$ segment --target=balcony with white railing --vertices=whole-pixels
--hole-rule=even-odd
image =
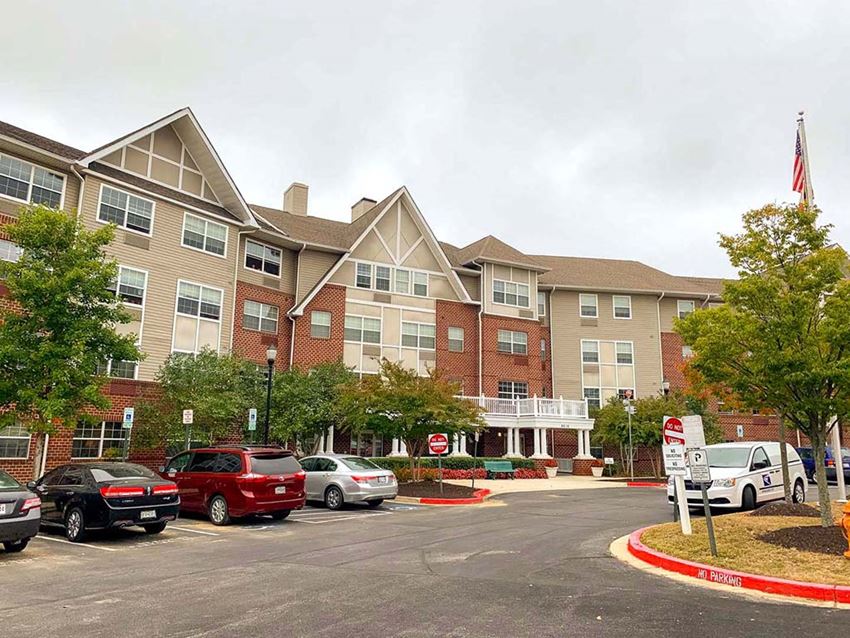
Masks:
[[[489,425],[507,427],[535,427],[550,428],[554,427],[584,429],[592,428],[593,422],[588,415],[588,406],[586,400],[574,400],[535,397],[520,399],[506,399],[482,396],[459,396],[459,398],[473,402],[483,409],[483,415]]]

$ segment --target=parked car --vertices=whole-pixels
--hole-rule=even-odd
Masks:
[[[379,506],[384,500],[397,498],[398,484],[392,471],[383,469],[368,459],[351,455],[323,454],[307,457],[301,460],[301,464],[307,474],[306,482],[307,500],[324,501],[328,508],[334,510],[339,509],[346,503],[362,501],[373,507]]]
[[[712,482],[708,486],[709,503],[712,507],[750,510],[765,502],[784,498],[784,492],[779,442],[734,442],[706,446]],[[794,448],[786,443],[793,499],[797,504],[806,500],[806,476],[802,461]],[[702,506],[702,497],[699,484],[692,483],[688,474],[685,481],[686,496],[689,505]],[[667,496],[669,502],[673,502],[673,477],[668,480]]]
[[[41,518],[41,499],[31,492],[5,471],[0,470],[0,539],[6,552],[20,552],[26,547],[32,537],[36,536],[39,530]]]
[[[802,460],[808,480],[816,484],[815,463],[813,449],[812,447],[798,447],[796,449]],[[831,447],[827,446],[825,452],[825,457],[824,461],[826,468],[827,482],[837,482],[836,461]],[[841,449],[842,461],[845,481],[850,484],[850,448],[842,447]]]
[[[42,525],[63,528],[67,539],[73,542],[81,542],[89,530],[135,526],[141,526],[147,534],[158,534],[166,528],[167,522],[177,519],[180,503],[176,484],[162,479],[146,467],[137,464],[120,462],[90,462],[63,465],[47,473],[37,481],[28,485],[42,500]]]
[[[173,457],[160,469],[160,473],[177,484],[181,499],[181,509],[207,515],[214,525],[226,525],[235,517],[269,514],[277,521],[286,518],[292,510],[301,509],[305,502],[305,473],[291,452],[275,446],[236,445],[199,448],[183,452]]]

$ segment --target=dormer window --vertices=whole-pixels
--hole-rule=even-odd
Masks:
[[[529,308],[529,285],[494,279],[493,284],[493,302],[497,304],[506,305],[524,308]]]

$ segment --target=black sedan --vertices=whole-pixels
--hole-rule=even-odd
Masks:
[[[141,526],[148,534],[157,534],[165,529],[167,522],[177,519],[180,502],[176,484],[161,478],[150,470],[138,464],[115,462],[93,462],[59,466],[31,485],[42,500],[42,525],[63,527],[67,538],[73,542],[81,541],[88,530],[133,526]]]
[[[36,495],[29,491],[5,471],[0,470],[0,541],[7,552],[20,552],[26,547],[30,539],[38,534],[41,518],[41,500]]]

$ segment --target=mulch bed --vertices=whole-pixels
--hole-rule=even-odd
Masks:
[[[470,486],[457,485],[446,482],[443,483],[443,492],[441,495],[439,482],[435,481],[420,481],[416,482],[400,483],[398,487],[398,495],[403,496],[415,497],[442,498],[469,498],[473,496],[475,491]]]
[[[777,516],[808,517],[819,518],[820,514],[819,510],[808,505],[802,504],[787,504],[783,502],[773,502],[760,507],[749,514],[751,516]]]
[[[843,537],[840,528],[836,526],[827,528],[811,526],[798,526],[780,529],[762,534],[758,539],[771,544],[791,549],[841,556],[848,547],[847,542]]]

